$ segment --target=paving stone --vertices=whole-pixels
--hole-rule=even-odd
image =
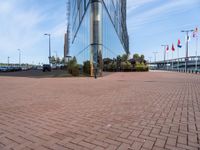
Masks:
[[[0,149],[7,150],[7,149],[20,150],[66,150],[70,149],[79,150],[88,150],[90,149],[101,150],[105,149],[110,150],[124,149],[131,150],[157,150],[168,149],[173,150],[195,149],[200,149],[200,75],[169,72],[147,72],[145,73],[109,73],[105,76],[95,80],[92,78],[42,78],[10,77],[0,77]]]

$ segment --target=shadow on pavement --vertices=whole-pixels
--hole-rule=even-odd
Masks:
[[[71,76],[67,71],[61,70],[53,70],[50,72],[44,72],[41,70],[28,70],[28,71],[12,72],[0,72],[0,77],[21,77],[36,78],[52,78],[67,77],[71,77]]]
[[[72,75],[67,72],[69,71],[63,70],[53,70],[50,72],[44,72],[41,70],[29,70],[27,71],[11,72],[0,72],[0,77],[19,77],[36,78],[55,78],[68,77],[72,77]],[[103,72],[103,77],[109,76],[114,74],[117,72]],[[80,75],[80,77],[88,77],[90,76],[84,75]]]

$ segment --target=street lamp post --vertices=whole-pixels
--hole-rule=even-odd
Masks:
[[[189,39],[189,33],[195,31],[193,30],[183,30],[181,32],[187,33],[186,34],[187,37],[185,38],[187,39],[186,42],[186,52],[185,65],[185,70],[187,73],[188,61],[188,53],[189,49],[188,51],[189,47],[189,44],[188,39],[189,41],[188,37]]]
[[[57,57],[58,59],[57,51],[54,51],[56,55],[55,58],[55,62],[57,67]]]
[[[22,50],[18,49],[19,53],[19,66],[21,66],[21,51]]]
[[[56,59],[58,57],[57,52],[58,51],[54,51],[56,55]]]
[[[45,35],[49,37],[49,64],[51,64],[51,34],[46,34],[48,33],[44,34]]]
[[[152,57],[148,57],[149,59],[150,64],[151,62]]]
[[[9,61],[10,57],[8,55],[8,67],[9,65]]]
[[[166,68],[166,62],[165,64],[166,60],[166,49],[168,45],[162,45],[160,46],[164,47],[164,68]]]
[[[156,56],[158,52],[153,52],[154,56],[154,60],[156,64]],[[158,67],[157,65],[156,67]]]
[[[153,52],[154,56],[154,60],[156,63],[156,57],[158,53],[159,52]]]

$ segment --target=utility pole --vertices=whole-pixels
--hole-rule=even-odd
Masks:
[[[19,66],[21,66],[21,51],[22,50],[18,49],[19,53]]]
[[[189,33],[195,31],[193,30],[182,30],[181,32],[187,33],[186,34],[187,37],[185,38],[187,39],[186,42],[186,51],[185,64],[185,72],[187,72],[188,64],[188,57],[189,45],[189,41],[188,43],[189,39]]]
[[[164,47],[164,68],[166,68],[166,47],[167,49],[168,45],[162,45],[160,46]]]
[[[44,34],[45,35],[49,37],[49,64],[51,64],[51,34],[46,34],[48,33]]]

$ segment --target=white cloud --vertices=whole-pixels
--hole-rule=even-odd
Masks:
[[[41,42],[45,39],[43,35],[46,32],[54,34],[53,37],[59,38],[59,37],[63,39],[64,34],[65,30],[65,21],[61,21],[65,19],[65,14],[61,15],[59,11],[49,11],[49,6],[43,7],[39,7],[33,4],[32,6],[31,4],[27,5],[27,0],[3,0],[5,1],[0,0],[0,20],[1,24],[0,31],[0,47],[1,57],[5,58],[9,55],[10,56],[15,54],[18,48],[23,49],[25,54],[33,53],[34,49],[42,49],[37,45],[41,45]],[[36,55],[40,54],[35,52],[34,54]],[[0,58],[0,61],[2,61],[2,58]]]
[[[178,0],[180,1],[171,0],[164,3],[161,4],[163,5],[154,5],[154,7],[152,8],[146,9],[146,11],[135,14],[134,15],[134,10],[136,9],[130,8],[134,5],[140,7],[151,4],[152,2],[156,2],[156,0],[143,0],[139,2],[137,2],[134,0],[128,0],[129,3],[127,4],[129,5],[128,10],[128,21],[129,31],[133,31],[136,30],[144,25],[145,25],[151,22],[162,21],[164,21],[170,15],[177,14],[198,6],[199,2],[198,0],[190,0],[192,1],[184,0]]]
[[[153,2],[159,1],[157,0],[127,0],[127,13],[130,14],[131,13],[136,9],[143,6]]]

